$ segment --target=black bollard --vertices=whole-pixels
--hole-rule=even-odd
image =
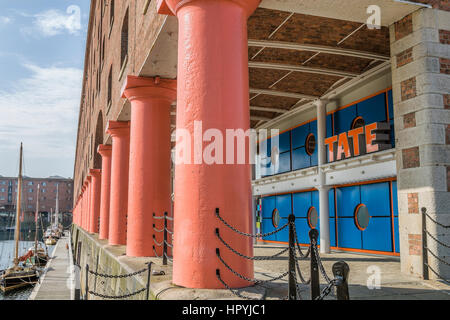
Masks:
[[[424,206],[421,210],[422,212],[422,247],[423,263],[422,261],[423,267],[423,279],[425,280],[429,280],[428,259],[427,239],[427,235],[426,218],[427,210]]]
[[[334,264],[332,268],[332,273],[333,271],[334,278],[338,280],[336,284],[336,296],[337,300],[350,300],[349,296],[348,281],[348,277],[350,269],[347,263],[343,261],[339,261]]]
[[[149,300],[150,287],[151,277],[151,270],[152,262],[149,262],[148,265],[147,274],[147,278],[146,295],[146,300]]]
[[[288,265],[289,271],[289,281],[288,294],[289,300],[297,300],[297,291],[295,263],[295,237],[294,230],[295,216],[291,213],[288,218],[289,224],[289,267]]]
[[[90,265],[86,264],[85,275],[85,300],[88,300],[89,292],[89,266]]]
[[[164,212],[164,221],[163,240],[163,265],[167,265],[167,253],[168,249],[167,242],[168,238],[167,231],[167,212]]]
[[[316,253],[318,234],[318,230],[316,229],[311,229],[309,233],[311,249],[310,269],[311,279],[311,299],[314,300],[318,297],[320,296],[320,286],[319,277],[318,256],[317,258]]]

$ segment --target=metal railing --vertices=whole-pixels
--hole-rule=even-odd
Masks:
[[[172,262],[172,257],[169,256],[168,252],[168,248],[173,249],[173,231],[168,229],[168,221],[173,221],[173,217],[169,217],[166,211],[163,216],[156,216],[155,212],[152,217],[156,220],[164,220],[163,229],[157,229],[154,223],[153,226],[153,230],[157,233],[163,233],[163,242],[157,242],[155,234],[153,236],[154,245],[153,246],[153,250],[156,257],[162,258],[163,262],[163,265],[167,265],[168,261]],[[156,251],[156,246],[163,248],[162,256],[159,256]],[[169,235],[171,240],[169,244]]]
[[[120,275],[114,275],[104,274],[93,271],[89,269],[89,264],[86,264],[85,269],[85,300],[89,300],[89,295],[95,296],[104,299],[114,299],[112,300],[120,299],[124,299],[132,297],[142,293],[146,291],[145,300],[149,299],[150,286],[151,274],[151,270],[152,262],[148,262],[146,268],[132,273]],[[102,278],[115,279],[120,279],[134,277],[141,274],[147,272],[147,282],[145,287],[136,291],[129,293],[121,295],[110,295],[102,294],[93,290],[89,290],[89,276],[91,275],[95,276],[95,281],[98,277]]]
[[[336,287],[336,296],[337,300],[349,300],[348,282],[349,272],[349,265],[343,261],[336,262],[332,267],[333,277],[332,279],[328,276],[321,260],[318,248],[318,231],[312,228],[309,233],[310,243],[308,250],[304,253],[300,247],[295,226],[295,217],[292,213],[288,218],[288,222],[279,228],[271,232],[264,234],[252,234],[243,232],[234,227],[221,217],[219,208],[216,208],[215,216],[221,223],[239,235],[254,238],[263,238],[277,233],[289,227],[289,246],[272,256],[262,257],[250,257],[232,248],[221,235],[219,227],[215,229],[216,238],[230,251],[242,258],[250,260],[272,260],[287,252],[289,256],[288,263],[288,271],[278,276],[269,278],[268,280],[251,279],[239,273],[228,264],[221,255],[219,248],[216,248],[216,254],[221,264],[233,274],[238,277],[255,285],[258,285],[282,279],[288,276],[288,295],[285,299],[292,300],[301,300],[299,286],[299,282],[310,286],[311,300],[322,300],[331,293],[332,288]],[[257,299],[242,295],[239,291],[232,288],[225,282],[221,276],[220,269],[216,269],[216,274],[217,278],[222,285],[238,297],[250,300],[257,300]],[[299,265],[299,261],[308,259],[310,257],[310,278],[306,281],[303,276]],[[320,291],[320,280],[319,271],[326,282],[326,287]]]
[[[429,280],[429,273],[430,269],[440,280],[442,280],[450,285],[450,281],[442,276],[435,270],[429,264],[428,257],[429,259],[429,254],[435,258],[436,260],[445,265],[450,266],[450,263],[441,258],[429,248],[427,241],[429,236],[436,244],[442,246],[446,248],[450,248],[450,245],[443,242],[437,239],[437,236],[433,236],[427,229],[427,220],[429,220],[437,226],[441,227],[444,229],[449,229],[450,225],[445,225],[439,222],[434,219],[427,213],[427,209],[424,207],[421,209],[422,213],[422,243],[423,265],[423,280]]]

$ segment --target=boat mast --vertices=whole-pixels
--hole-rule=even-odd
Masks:
[[[18,186],[17,200],[16,211],[16,218],[15,239],[15,255],[14,264],[16,268],[18,265],[18,252],[19,248],[20,226],[20,215],[21,209],[22,187],[22,167],[23,149],[23,145],[21,142],[20,151],[20,161],[19,165]]]
[[[56,198],[55,215],[55,227],[58,227],[59,223],[59,183],[57,183],[56,194]]]
[[[40,188],[40,184],[38,184],[37,189],[37,197],[36,206],[35,223],[35,255],[37,255],[38,243],[37,238],[38,240],[38,227],[39,209],[39,204]]]

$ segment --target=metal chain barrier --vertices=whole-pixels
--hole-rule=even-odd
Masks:
[[[430,238],[438,244],[446,248],[450,248],[450,245],[443,242],[438,239],[429,232],[427,228],[427,219],[434,223],[436,225],[446,229],[450,228],[450,226],[440,223],[434,219],[427,213],[427,209],[424,207],[421,209],[422,213],[422,242],[423,264],[423,280],[429,280],[429,269],[441,280],[449,284],[450,284],[449,279],[446,279],[433,268],[429,264],[428,258],[428,254],[430,254],[438,261],[446,266],[450,266],[450,263],[446,261],[440,257],[430,249],[427,242],[427,238]]]
[[[163,216],[156,216],[154,212],[153,214],[153,218],[157,220],[164,220],[164,227],[161,229],[156,229],[156,225],[153,225],[153,230],[158,233],[163,233],[163,241],[161,242],[157,242],[156,237],[157,236],[153,235],[153,240],[155,244],[159,247],[163,247],[163,252],[161,256],[159,256],[156,252],[156,250],[154,246],[153,249],[156,257],[164,259],[163,260],[163,265],[167,265],[167,261],[172,261],[168,255],[168,248],[174,249],[173,248],[173,244],[170,244],[168,240],[168,235],[170,235],[173,242],[173,231],[169,230],[168,227],[168,221],[173,221],[173,218],[168,216],[167,211],[166,213],[165,211]]]
[[[229,224],[221,217],[219,213],[219,209],[217,207],[216,212],[216,217],[226,226],[235,232],[241,235],[253,238],[258,238],[267,237],[269,236],[277,233],[289,226],[289,222],[287,223],[283,226],[269,233],[263,234],[251,234],[240,231]]]
[[[146,291],[146,301],[149,297],[151,274],[151,270],[152,262],[149,262],[147,268],[134,272],[126,274],[120,275],[112,275],[100,273],[90,270],[88,264],[86,264],[85,272],[85,299],[88,300],[90,295],[92,295],[104,299],[125,299],[130,297],[135,296],[145,291]],[[143,272],[147,272],[147,282],[145,287],[134,292],[121,295],[113,295],[115,296],[110,295],[102,294],[89,289],[89,275],[93,275],[97,277],[112,279],[118,279],[134,277],[140,274],[145,273]],[[105,283],[102,281],[103,285]]]
[[[333,287],[336,287],[336,296],[338,300],[349,300],[348,287],[348,281],[349,267],[345,262],[339,261],[333,265],[333,280],[328,276],[319,254],[317,240],[318,232],[315,228],[310,231],[310,244],[305,254],[300,247],[295,224],[295,217],[292,213],[288,219],[288,223],[273,231],[265,234],[252,234],[243,232],[234,227],[221,217],[218,207],[215,212],[216,217],[228,228],[240,235],[253,238],[266,237],[278,233],[289,226],[289,246],[272,256],[264,257],[250,257],[241,253],[233,248],[224,240],[220,234],[219,228],[215,228],[215,234],[219,241],[229,250],[242,258],[255,261],[266,260],[272,260],[289,251],[289,266],[288,271],[276,277],[266,280],[251,279],[239,273],[226,263],[220,253],[220,249],[216,247],[216,254],[221,264],[235,276],[256,285],[275,281],[283,278],[289,276],[288,294],[287,299],[292,300],[301,300],[299,280],[303,285],[310,285],[311,289],[311,298],[314,300],[322,300],[331,293]],[[311,276],[307,281],[303,276],[298,262],[306,259],[310,256],[311,264]],[[216,273],[217,279],[221,282],[224,287],[240,298],[251,300],[256,300],[253,298],[244,296],[236,290],[232,289],[220,276],[220,269],[216,269]],[[326,282],[326,287],[320,292],[319,274],[319,270]]]

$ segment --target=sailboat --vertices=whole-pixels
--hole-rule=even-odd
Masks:
[[[42,248],[41,243],[38,242],[38,230],[39,208],[40,184],[37,187],[37,199],[36,203],[35,224],[35,243],[34,248],[29,248],[31,249],[29,250],[33,252],[34,260],[34,264],[38,267],[42,267],[46,265],[49,258],[46,248]]]
[[[6,270],[4,270],[0,276],[0,291],[7,292],[20,288],[36,284],[38,281],[39,275],[35,266],[27,266],[26,262],[30,257],[29,253],[22,257],[19,257],[20,223],[20,219],[22,195],[22,183],[23,181],[22,172],[23,146],[21,143],[20,150],[20,159],[18,181],[18,190],[16,212],[15,239],[15,257],[13,262],[13,266]],[[20,265],[21,261],[23,265]]]

